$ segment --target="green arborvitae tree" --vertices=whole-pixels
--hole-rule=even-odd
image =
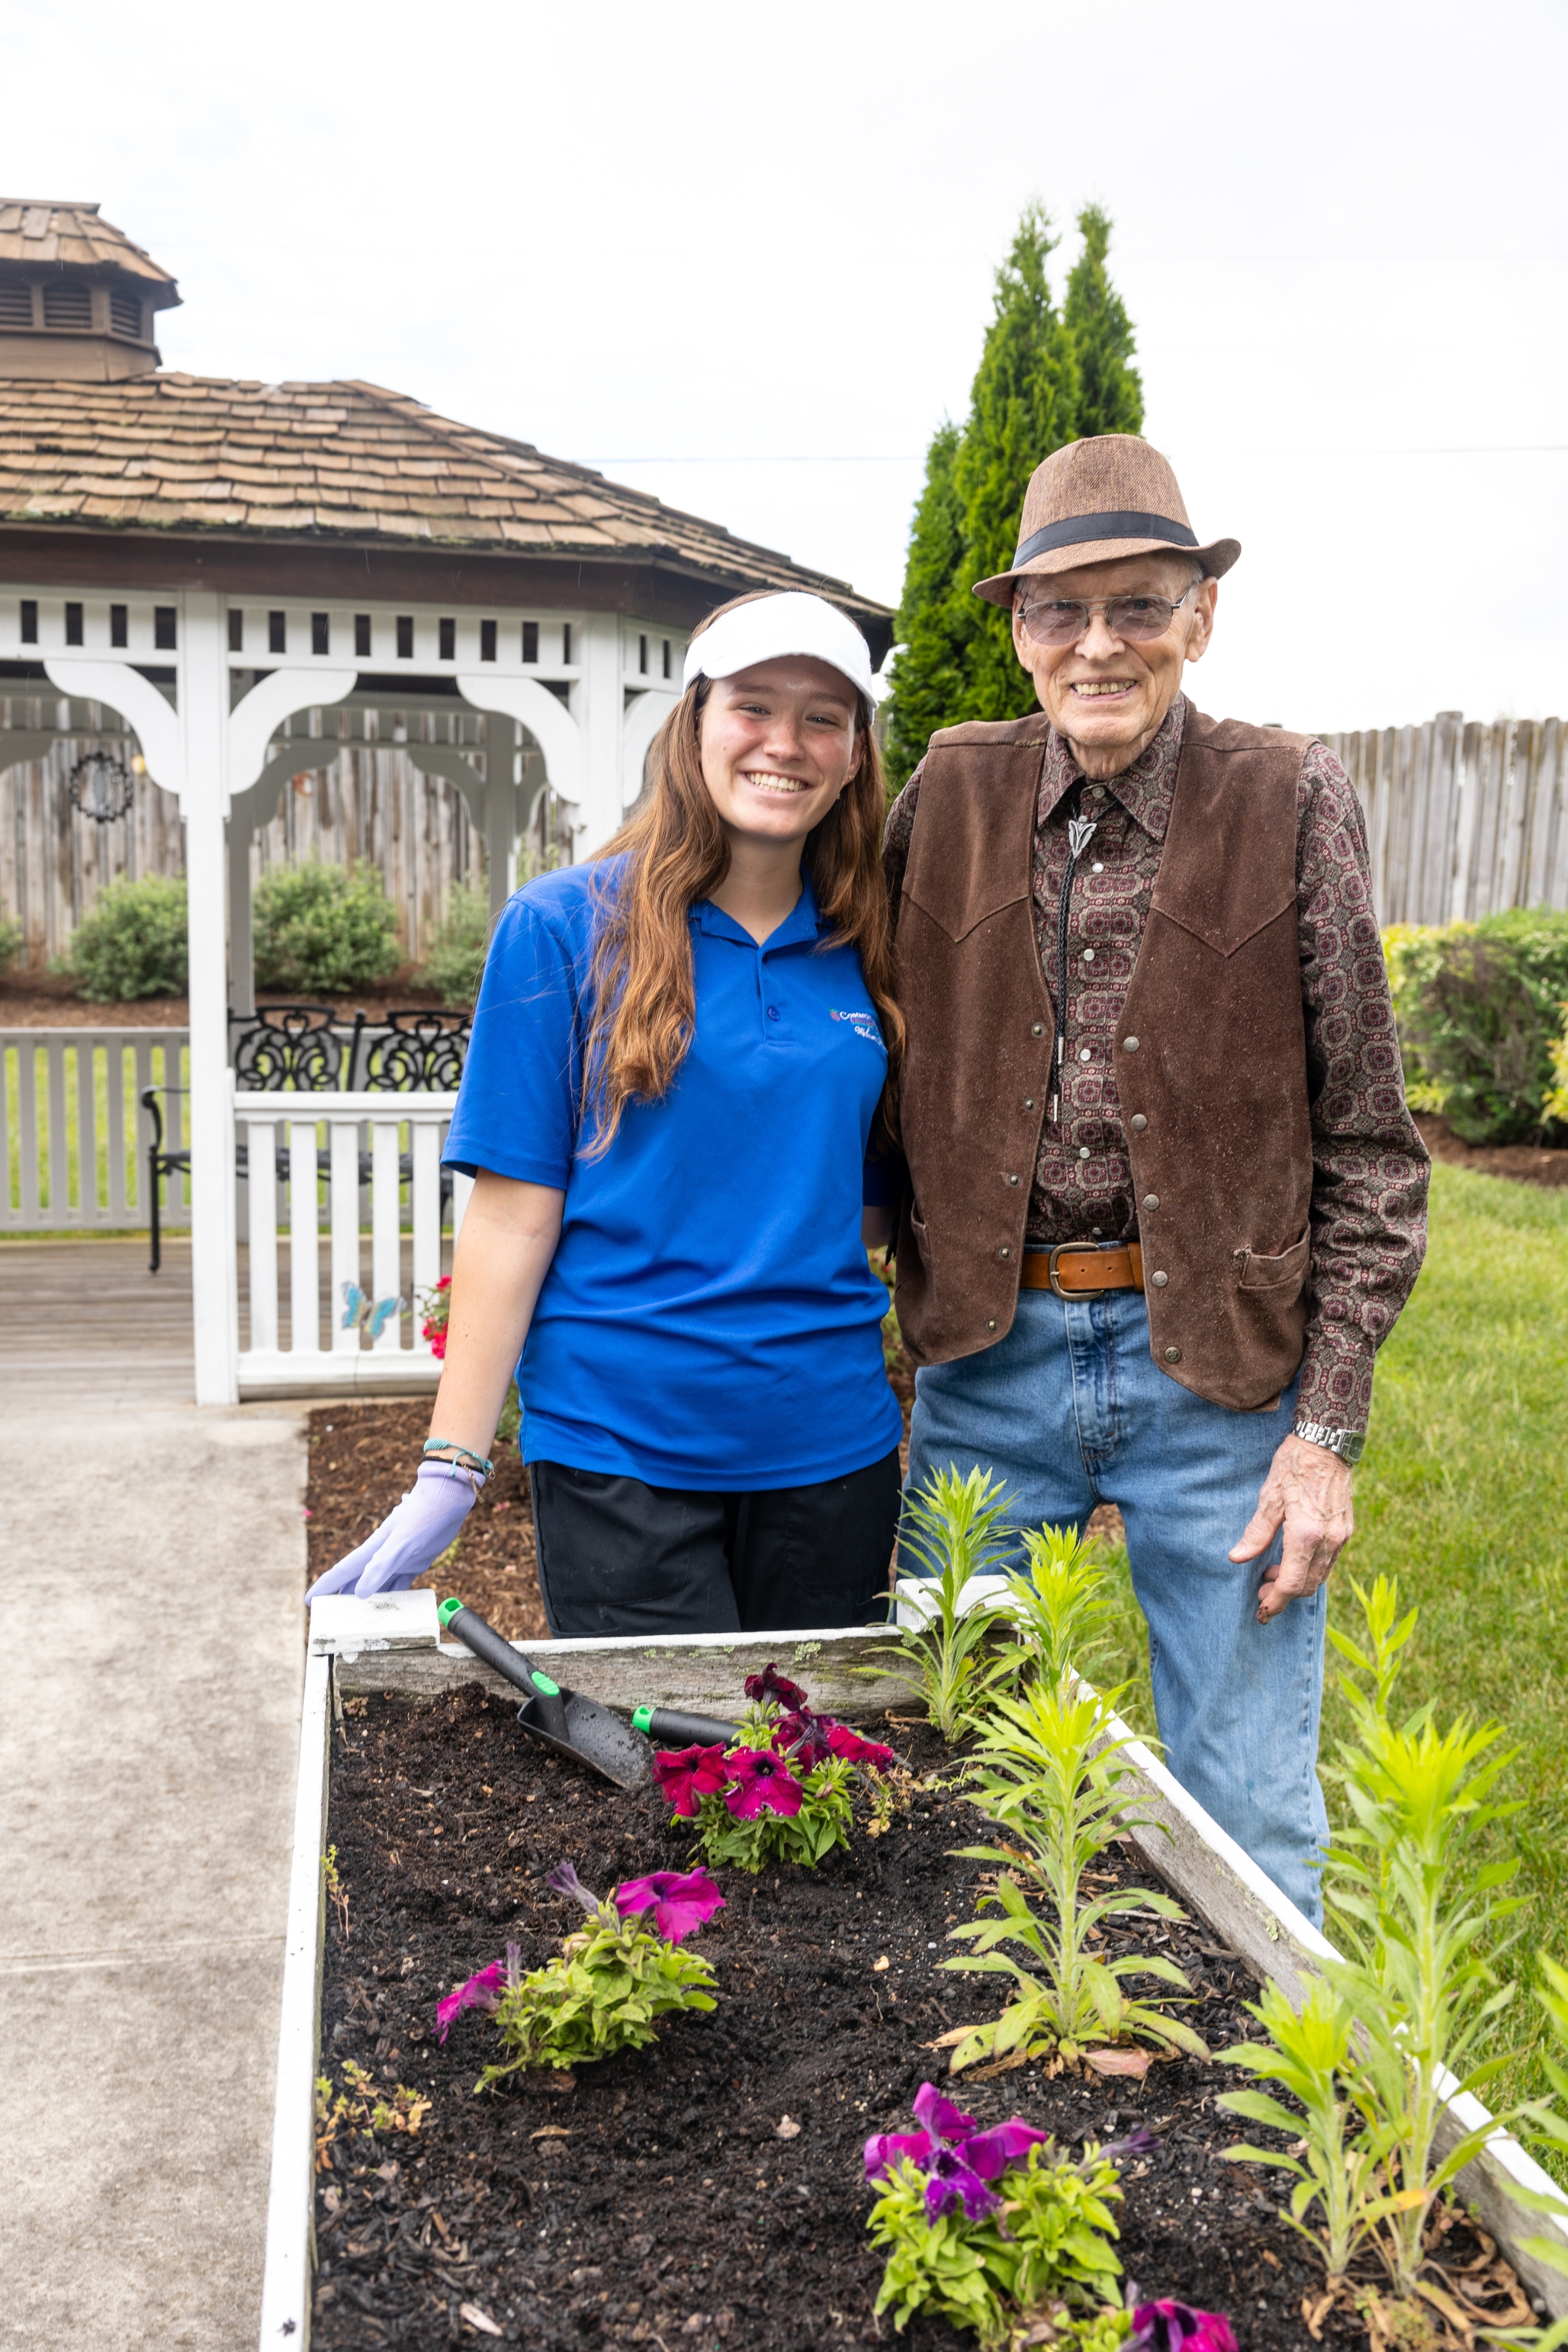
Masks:
[[[1022,716],[1036,708],[1032,682],[1015,658],[1007,614],[972,596],[973,582],[1007,568],[1015,551],[1025,489],[1033,469],[1054,449],[1084,434],[1139,431],[1142,416],[1142,382],[1131,365],[1133,331],[1105,269],[1110,224],[1098,207],[1087,206],[1078,218],[1085,247],[1069,278],[1066,304],[1059,314],[1052,301],[1046,265],[1057,241],[1041,205],[1026,209],[1005,265],[997,272],[994,310],[972,388],[970,413],[962,429],[944,424],[930,445],[925,485],[915,516],[896,634],[903,650],[894,664],[888,740],[889,782],[900,789],[919,760],[934,728],[970,719]]]
[[[1079,438],[1103,434],[1142,434],[1143,419],[1142,380],[1130,362],[1136,344],[1126,309],[1112,287],[1105,266],[1111,224],[1099,206],[1088,205],[1077,216],[1084,247],[1068,278],[1063,317],[1078,354],[1080,384],[1077,427]]]
[[[889,772],[900,786],[923,754],[931,734],[950,720],[964,694],[967,633],[957,625],[969,617],[954,611],[953,583],[963,562],[963,511],[953,477],[961,431],[945,419],[934,435],[928,452],[925,484],[913,519],[901,601],[895,625],[897,641],[903,648],[895,665],[896,691],[891,704],[886,747]]]

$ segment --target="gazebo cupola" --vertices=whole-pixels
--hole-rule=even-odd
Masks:
[[[107,383],[153,372],[161,363],[154,337],[154,313],[181,302],[174,279],[116,227],[100,217],[98,204],[0,199],[0,378]]]

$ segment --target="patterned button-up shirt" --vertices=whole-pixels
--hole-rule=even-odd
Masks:
[[[1373,912],[1363,811],[1344,770],[1326,746],[1313,744],[1303,761],[1298,793],[1298,919],[1312,1130],[1312,1286],[1297,1417],[1353,1433],[1367,1426],[1374,1354],[1409,1297],[1425,1251],[1428,1157],[1405,1104],[1389,988]],[[1081,814],[1097,824],[1075,877],[1069,908],[1066,1033],[1058,1118],[1043,1124],[1026,1231],[1031,1244],[1137,1237],[1137,1215],[1111,1050],[1152,901],[1172,806],[1187,706],[1179,695],[1153,740],[1126,771],[1101,782],[1082,779]],[[1080,775],[1069,742],[1053,729],[1044,755],[1035,831],[1033,889],[1040,962],[1056,1004],[1058,908],[1069,854],[1063,801]],[[889,813],[885,860],[896,908],[919,799],[919,768]]]

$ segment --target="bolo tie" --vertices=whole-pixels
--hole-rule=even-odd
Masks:
[[[1098,819],[1086,819],[1081,814],[1082,778],[1077,778],[1066,796],[1068,857],[1058,901],[1057,934],[1057,1023],[1049,1119],[1054,1124],[1058,1120],[1066,1043],[1068,935],[1072,888],[1079,861],[1097,830]]]

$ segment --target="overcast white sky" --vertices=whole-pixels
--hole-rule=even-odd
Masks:
[[[1243,540],[1197,698],[1211,711],[1317,728],[1404,723],[1448,707],[1485,718],[1568,710],[1568,633],[1559,544],[1568,515],[1568,176],[1562,165],[1568,13],[1562,2],[1216,1],[1203,8],[1035,0],[1004,8],[819,0],[765,9],[733,0],[388,5],[272,0],[264,10],[105,0],[0,0],[9,87],[4,173],[13,196],[89,198],[178,275],[186,307],[163,318],[165,365],[259,379],[363,376],[605,470],[895,603],[926,439],[943,412],[963,415],[1000,261],[1024,202],[1038,194],[1063,224],[1091,196],[1114,218],[1113,268],[1138,329],[1150,436],[1173,457],[1198,534]]]

